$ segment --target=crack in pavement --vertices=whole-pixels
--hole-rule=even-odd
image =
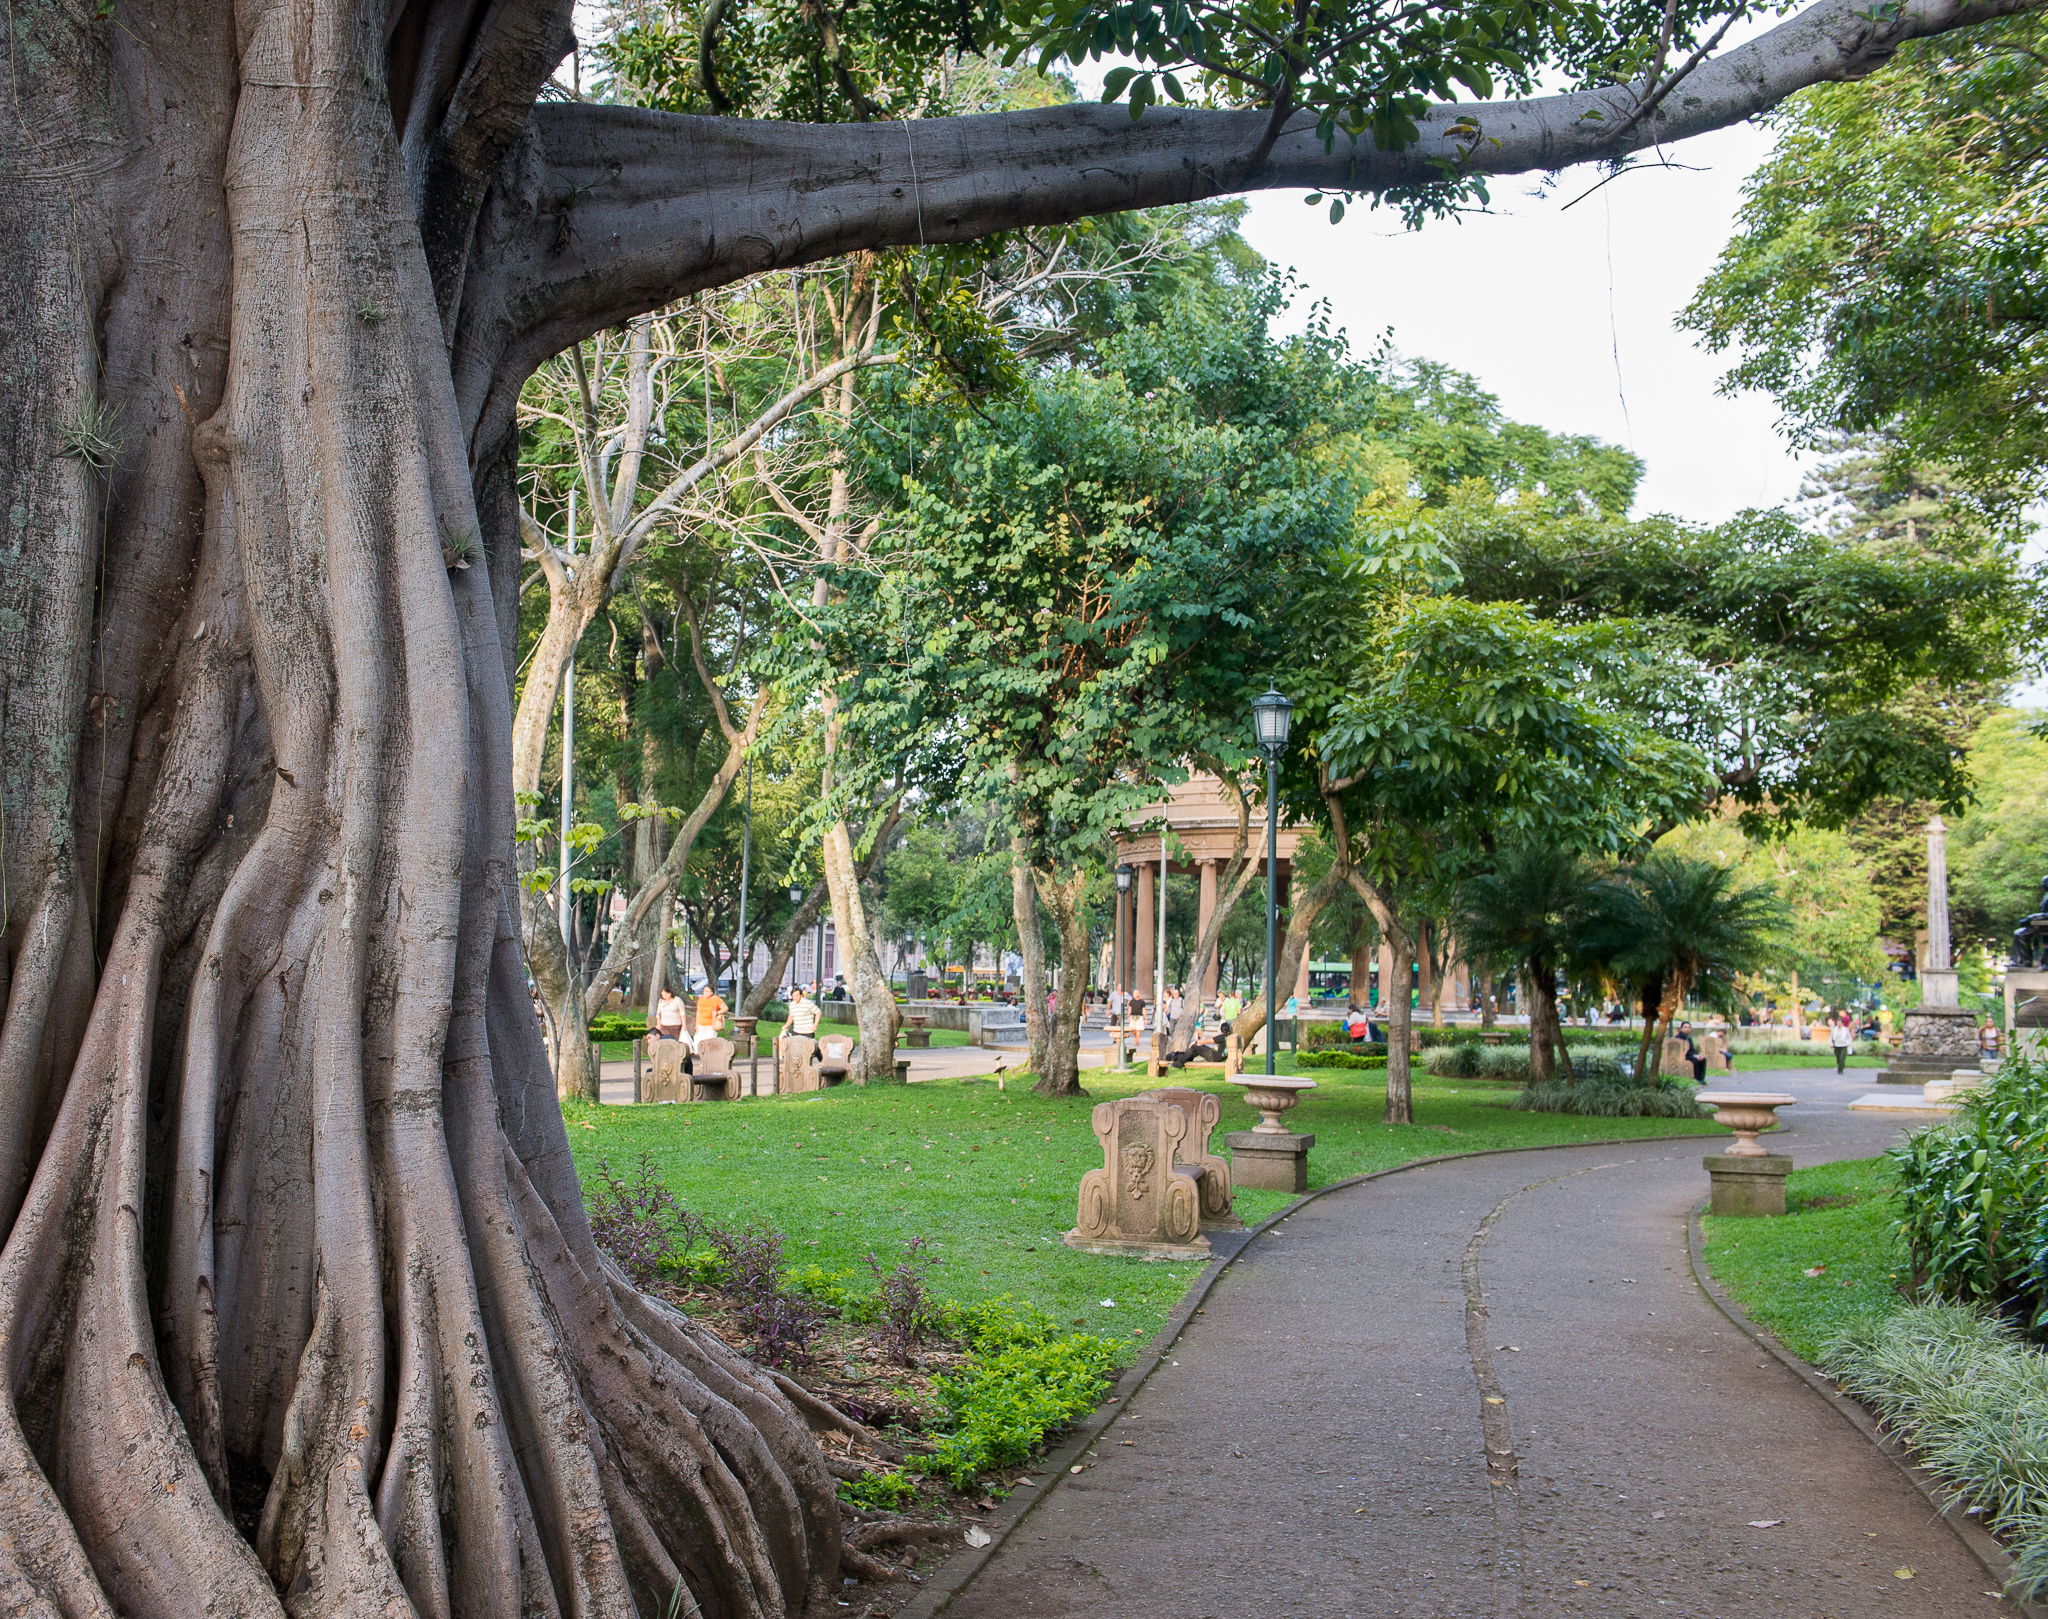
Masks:
[[[1488,1328],[1489,1318],[1480,1272],[1480,1257],[1487,1238],[1510,1206],[1526,1193],[1583,1175],[1622,1166],[1628,1159],[1577,1169],[1527,1184],[1503,1196],[1480,1221],[1465,1249],[1460,1274],[1465,1301],[1465,1345],[1480,1398],[1479,1411],[1496,1544],[1494,1592],[1495,1619],[1520,1619],[1526,1556],[1519,1497],[1519,1461],[1514,1442],[1509,1401],[1497,1378]]]

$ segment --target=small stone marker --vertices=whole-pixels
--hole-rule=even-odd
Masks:
[[[1698,1092],[1698,1101],[1714,1108],[1716,1121],[1735,1131],[1735,1139],[1724,1152],[1703,1159],[1711,1184],[1710,1212],[1716,1215],[1781,1215],[1786,1212],[1785,1179],[1794,1165],[1790,1155],[1773,1153],[1759,1144],[1756,1136],[1776,1123],[1776,1108],[1797,1103],[1790,1094],[1723,1091]]]
[[[1211,1248],[1200,1232],[1200,1197],[1194,1180],[1175,1171],[1176,1156],[1189,1131],[1189,1117],[1178,1105],[1144,1096],[1102,1103],[1093,1109],[1091,1125],[1103,1148],[1104,1165],[1085,1174],[1079,1190],[1077,1225],[1062,1238],[1067,1245],[1081,1251],[1153,1259],[1207,1259]]]

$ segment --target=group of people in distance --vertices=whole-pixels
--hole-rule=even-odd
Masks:
[[[1199,1011],[1195,1027],[1195,1038],[1198,1044],[1207,1039],[1221,1040],[1245,1009],[1245,999],[1234,991],[1226,990],[1210,999]],[[1110,1023],[1136,1029],[1149,1027],[1155,1003],[1142,994],[1117,988],[1109,992],[1108,1003]],[[1182,987],[1170,985],[1165,988],[1159,1025],[1169,1030],[1178,1024],[1187,1007]],[[1296,999],[1290,996],[1282,1008],[1282,1018],[1293,1017],[1298,1009]]]

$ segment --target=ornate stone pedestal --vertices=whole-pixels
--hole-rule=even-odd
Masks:
[[[1703,1158],[1711,1183],[1709,1212],[1715,1215],[1752,1216],[1783,1215],[1786,1211],[1785,1179],[1794,1165],[1790,1155],[1767,1153],[1739,1157],[1725,1152]]]
[[[1903,1046],[1889,1057],[1886,1065],[1876,1076],[1877,1083],[1921,1086],[1931,1080],[1946,1080],[1956,1068],[1974,1065],[1978,1052],[1975,1014],[1960,1007],[1923,1005],[1905,1013]]]
[[[1313,1134],[1250,1130],[1229,1133],[1224,1138],[1232,1153],[1231,1178],[1236,1187],[1283,1191],[1298,1194],[1307,1190],[1307,1158],[1316,1138]]]

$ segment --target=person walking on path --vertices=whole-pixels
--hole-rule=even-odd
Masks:
[[[700,1039],[706,1036],[719,1034],[729,1009],[726,1001],[717,991],[715,985],[707,981],[697,997],[695,1005],[696,1030]]]
[[[675,1040],[681,1038],[687,1018],[687,1010],[683,1001],[672,989],[664,988],[657,1004],[654,1021],[654,1033],[658,1040]]]
[[[819,1007],[800,987],[791,1000],[785,1026],[785,1033],[814,1039],[821,1022],[821,1012]]]
[[[1853,1042],[1854,1032],[1850,1022],[1850,1015],[1845,1009],[1832,1020],[1829,1033],[1830,1045],[1834,1056],[1836,1072],[1840,1074],[1845,1072],[1847,1059]]]

